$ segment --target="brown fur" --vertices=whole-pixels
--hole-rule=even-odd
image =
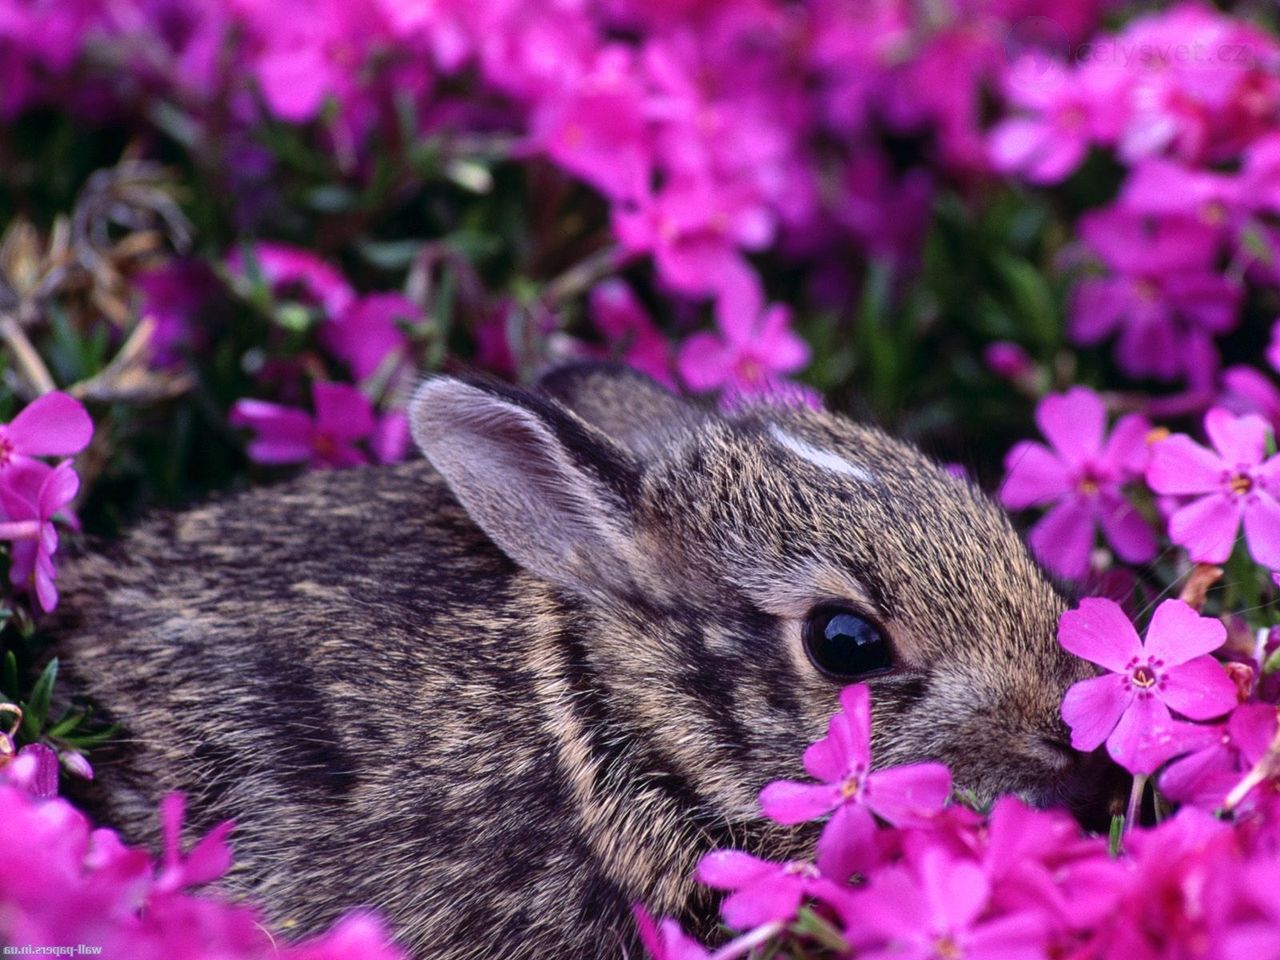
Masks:
[[[802,749],[823,734],[841,687],[811,667],[799,642],[803,618],[820,601],[854,601],[888,627],[901,667],[873,683],[874,751],[879,765],[935,758],[950,763],[958,784],[982,798],[1017,789],[1044,801],[1062,796],[1075,769],[1057,707],[1065,687],[1090,673],[1054,641],[1062,601],[1029,558],[1005,516],[975,489],[879,431],[825,413],[759,410],[728,419],[695,409],[634,374],[598,366],[554,373],[545,386],[562,404],[505,387],[433,380],[414,406],[415,432],[432,462],[318,474],[147,523],[107,553],[88,556],[64,571],[60,655],[71,682],[122,723],[127,737],[99,766],[99,813],[135,840],[156,840],[155,801],[167,790],[186,790],[197,829],[234,817],[237,866],[225,883],[264,902],[276,923],[312,930],[355,904],[378,906],[414,954],[444,959],[615,956],[634,943],[628,905],[637,900],[707,929],[713,904],[690,880],[699,855],[714,846],[738,845],[772,856],[806,856],[813,834],[761,823],[755,796],[771,779],[801,776]],[[872,481],[818,467],[777,441],[777,430],[865,469]]]

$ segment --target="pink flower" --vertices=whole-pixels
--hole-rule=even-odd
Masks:
[[[1195,562],[1223,563],[1230,557],[1243,518],[1246,542],[1255,560],[1270,569],[1280,569],[1280,506],[1273,491],[1280,490],[1280,457],[1265,457],[1269,424],[1257,415],[1235,417],[1218,407],[1205,414],[1204,426],[1214,450],[1206,449],[1180,433],[1155,445],[1147,472],[1148,483],[1156,493],[1177,496],[1200,495],[1172,514],[1169,525],[1170,538],[1186,548]]]
[[[1106,668],[1111,673],[1076,683],[1068,691],[1062,703],[1062,718],[1072,729],[1072,746],[1087,753],[1105,741],[1112,757],[1132,773],[1147,774],[1188,745],[1186,725],[1174,722],[1170,708],[1196,721],[1219,716],[1236,706],[1237,690],[1221,666],[1209,653],[1222,645],[1227,634],[1220,620],[1202,617],[1180,600],[1166,600],[1156,609],[1148,629],[1145,647],[1119,605],[1107,599],[1089,598],[1061,616],[1058,641],[1069,652]]]
[[[167,892],[208,883],[224,875],[232,865],[232,855],[226,839],[235,826],[231,820],[219,824],[194,845],[184,858],[181,851],[181,833],[185,810],[185,797],[180,793],[170,793],[161,800],[160,813],[164,843],[164,867],[157,880],[155,888],[158,892]]]
[[[796,861],[783,863],[766,861],[744,852],[729,850],[717,850],[703,857],[698,864],[697,875],[701,882],[715,889],[735,891],[722,903],[721,914],[727,924],[734,929],[750,929],[772,922],[787,922],[793,919],[805,896],[811,896],[829,903],[842,902],[846,894],[842,885],[823,875],[814,864]]]
[[[565,169],[587,181],[609,197],[621,200],[634,200],[645,196],[652,176],[653,140],[647,130],[645,91],[629,49],[620,45],[603,47],[586,73],[558,91],[548,91],[536,106],[531,123],[531,142]]]
[[[0,424],[0,472],[31,457],[68,456],[78,453],[88,445],[93,431],[92,422],[81,403],[65,393],[55,391],[42,395],[30,403],[8,424]]]
[[[68,460],[53,468],[39,461],[27,460],[16,463],[0,476],[0,506],[7,521],[0,524],[0,538],[13,541],[10,563],[10,580],[16,588],[34,592],[42,610],[50,612],[56,608],[58,596],[55,584],[56,572],[52,558],[59,545],[58,534],[52,519],[71,503],[79,489],[79,479]]]
[[[631,289],[624,281],[614,278],[603,282],[592,289],[589,299],[591,317],[598,330],[606,337],[611,350],[628,364],[672,388],[676,386],[672,375],[671,344],[658,328]]]
[[[1114,136],[1117,126],[1116,102],[1109,89],[1099,89],[1099,81],[1108,81],[1108,86],[1114,86],[1113,75],[1098,71],[1072,70],[1040,54],[1021,57],[1004,74],[1005,95],[1028,115],[1002,120],[992,132],[989,143],[991,160],[996,169],[1006,173],[1020,172],[1032,183],[1055,184],[1072,173],[1084,159],[1091,144],[1104,141]]]
[[[666,184],[657,195],[644,197],[640,202],[617,206],[613,211],[614,229],[626,254],[651,253],[660,278],[672,291],[692,296],[719,295],[730,287],[754,279],[740,251],[764,248],[773,238],[776,226],[768,207],[747,187],[738,183],[718,183],[705,178],[683,179]]]
[[[671,919],[663,919],[660,924],[655,924],[653,918],[640,904],[633,906],[633,911],[641,941],[651,960],[705,960],[710,955],[708,950],[683,932],[677,922]]]
[[[983,360],[988,369],[1001,378],[1012,381],[1018,381],[1033,373],[1035,369],[1034,362],[1025,349],[1012,341],[998,341],[989,344],[983,351]]]
[[[250,279],[249,266],[251,262],[274,295],[291,297],[322,307],[328,318],[340,318],[355,300],[355,293],[340,272],[308,250],[277,243],[261,242],[251,247],[251,260],[247,260],[242,249],[235,249],[227,258],[227,267],[234,276]]]
[[[1106,414],[1102,401],[1090,390],[1077,386],[1064,394],[1046,396],[1036,408],[1036,422],[1052,446],[1026,440],[1014,446],[1005,459],[1007,475],[999,493],[1002,504],[1013,509],[1053,505],[1031,531],[1028,542],[1039,559],[1058,575],[1078,580],[1087,574],[1096,532],[1099,526],[1122,559],[1130,563],[1145,563],[1153,558],[1157,544],[1151,527],[1123,494],[1123,487],[1140,477],[1148,456],[1146,437],[1150,426],[1138,414],[1120,418],[1110,436],[1106,437]]]
[[[1210,382],[1219,362],[1212,338],[1235,327],[1242,292],[1241,285],[1223,276],[1215,264],[1221,244],[1218,230],[1188,217],[1149,218],[1121,208],[1106,208],[1081,218],[1080,236],[1110,270],[1109,276],[1085,278],[1076,289],[1068,330],[1076,344],[1095,344],[1118,330],[1116,361],[1129,375],[1169,380],[1186,375],[1194,386]]]
[[[854,894],[842,912],[859,960],[931,960],[935,958],[964,958],[968,960],[1043,960],[1048,933],[1043,915],[1033,909],[992,916],[989,907],[993,886],[981,867],[970,861],[956,857],[940,846],[929,846],[917,854],[907,866],[889,866],[874,873],[866,889]]]
[[[320,326],[318,335],[322,345],[348,366],[357,381],[363,381],[381,372],[390,377],[406,358],[408,340],[398,325],[398,321],[416,323],[422,319],[422,311],[416,303],[399,293],[380,293],[364,296],[352,302],[346,310]],[[389,363],[389,369],[384,368],[384,363]]]
[[[347,467],[368,462],[368,457],[353,445],[372,433],[376,427],[370,402],[355,388],[343,384],[316,382],[313,386],[314,418],[305,411],[259,400],[241,399],[233,406],[230,418],[231,425],[251,428],[257,435],[248,448],[249,457],[256,462],[267,464],[309,463],[317,467]]]
[[[1255,762],[1265,754],[1275,733],[1277,724],[1276,707],[1267,704],[1248,703],[1237,706],[1226,723],[1206,727],[1205,744],[1199,749],[1171,763],[1161,776],[1159,783],[1161,792],[1171,800],[1192,804],[1210,811],[1221,807],[1226,796]]]
[[[1120,197],[1120,205],[1126,209],[1140,214],[1161,216],[1176,215],[1194,218],[1209,228],[1219,229],[1243,220],[1242,185],[1238,177],[1191,169],[1172,161],[1161,158],[1148,158],[1135,165]]]
[[[695,392],[732,388],[744,394],[766,393],[777,377],[799,370],[808,363],[810,352],[806,343],[789,329],[790,311],[785,305],[777,304],[764,308],[758,281],[753,277],[735,286],[732,293],[718,298],[716,314],[719,334],[696,333],[681,345],[676,365],[685,384]]]
[[[824,783],[812,784],[779,780],[766,786],[760,795],[761,806],[768,817],[786,825],[815,819],[834,811],[818,842],[818,864],[826,875],[843,880],[869,862],[875,829],[874,814],[895,825],[923,821],[943,808],[951,789],[950,773],[942,764],[928,763],[871,771],[869,689],[864,685],[852,685],[841,691],[842,710],[831,718],[827,737],[811,745],[803,755],[806,772]]]

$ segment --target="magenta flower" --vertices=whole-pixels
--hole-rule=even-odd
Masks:
[[[660,924],[655,924],[654,919],[642,905],[635,904],[633,911],[641,941],[651,960],[705,960],[710,955],[708,950],[692,938],[685,934],[678,923],[672,919],[663,919]]]
[[[1266,421],[1256,415],[1237,417],[1218,407],[1205,414],[1204,426],[1214,450],[1206,449],[1180,433],[1155,444],[1146,478],[1154,492],[1174,496],[1197,496],[1174,512],[1169,520],[1170,539],[1187,549],[1195,562],[1222,563],[1231,555],[1243,519],[1246,542],[1254,560],[1272,570],[1280,569],[1280,506],[1273,491],[1280,490],[1280,456],[1266,457],[1266,444],[1270,429]]]
[[[1227,723],[1207,726],[1203,746],[1170,764],[1160,777],[1160,790],[1168,799],[1212,810],[1220,808],[1227,795],[1255,762],[1265,754],[1276,732],[1277,715],[1275,706],[1259,703],[1246,703],[1239,706],[1233,711]]]
[[[1079,228],[1082,239],[1110,270],[1109,276],[1084,278],[1077,287],[1069,325],[1069,334],[1077,344],[1096,344],[1118,330],[1115,358],[1123,370],[1133,376],[1169,380],[1186,375],[1194,386],[1210,380],[1219,363],[1213,338],[1235,327],[1242,291],[1241,285],[1222,275],[1215,262],[1221,245],[1219,230],[1188,217],[1171,216],[1152,218],[1121,208],[1109,208],[1084,215]]]
[[[1043,914],[1035,909],[991,916],[989,906],[993,886],[980,866],[956,857],[941,846],[928,846],[918,853],[911,866],[890,866],[877,871],[871,878],[867,888],[852,895],[842,913],[859,960],[931,960],[959,958],[966,960],[1044,960],[1048,932]]]
[[[1120,202],[1125,209],[1142,214],[1160,216],[1175,215],[1195,218],[1210,229],[1239,224],[1244,215],[1242,184],[1239,177],[1191,169],[1172,161],[1161,158],[1147,158],[1134,167],[1121,195]]]
[[[65,393],[54,391],[40,396],[29,404],[8,424],[0,424],[0,471],[33,457],[68,456],[78,453],[88,445],[93,431],[92,422],[81,403]]]
[[[1121,418],[1107,438],[1105,406],[1095,393],[1080,386],[1064,394],[1046,396],[1036,408],[1036,421],[1051,446],[1031,441],[1018,442],[1004,459],[1007,475],[999,493],[1002,504],[1012,509],[1053,505],[1031,530],[1028,540],[1036,556],[1058,575],[1078,580],[1089,572],[1089,558],[1099,526],[1118,555],[1129,564],[1150,562],[1156,551],[1156,540],[1150,525],[1122,493],[1123,487],[1141,477],[1148,455],[1146,438],[1150,426],[1137,414]]]
[[[609,197],[621,200],[635,200],[645,195],[652,177],[654,138],[648,134],[644,86],[629,50],[621,46],[603,47],[584,76],[577,77],[562,90],[546,91],[535,109],[531,124],[531,141],[561,167],[587,181]]]
[[[794,917],[806,895],[831,904],[842,903],[847,895],[844,887],[826,876],[813,864],[799,861],[780,863],[763,860],[745,852],[730,850],[717,850],[704,856],[698,864],[697,875],[701,882],[715,889],[735,891],[722,902],[721,915],[729,926],[736,929],[749,929],[773,922],[789,922]]]
[[[875,828],[874,814],[894,825],[922,822],[943,808],[951,789],[950,773],[942,764],[926,763],[870,771],[870,691],[864,684],[846,687],[840,694],[842,709],[831,718],[827,737],[811,745],[803,755],[806,772],[824,783],[812,784],[780,780],[766,786],[760,794],[761,806],[768,817],[786,825],[812,820],[835,811],[818,840],[818,865],[827,876],[842,880],[869,863]]]
[[[56,571],[52,558],[59,545],[58,533],[52,520],[72,502],[79,489],[79,479],[68,459],[52,469],[38,460],[18,461],[0,476],[0,505],[7,520],[0,524],[0,539],[11,540],[10,581],[16,588],[34,593],[44,612],[51,612],[57,606]]]
[[[181,853],[181,833],[185,810],[185,796],[180,793],[170,793],[160,801],[160,813],[164,844],[164,867],[156,881],[157,892],[167,892],[204,884],[220,878],[232,865],[232,855],[226,839],[235,826],[232,821],[221,822],[197,842],[185,856]]]
[[[616,206],[613,211],[613,226],[623,249],[627,254],[651,253],[660,278],[675,292],[694,296],[717,295],[750,279],[751,270],[740,251],[764,248],[773,238],[777,226],[770,210],[749,187],[739,183],[718,183],[706,177],[681,179],[664,185],[658,195],[644,197],[640,202]],[[742,322],[754,322],[754,316]]]
[[[375,425],[372,407],[362,393],[350,386],[334,383],[316,382],[313,386],[314,418],[305,411],[259,400],[243,399],[236,402],[231,411],[230,424],[250,428],[257,434],[247,449],[250,459],[262,464],[284,464],[308,462],[315,467],[348,467],[368,462],[368,457],[354,445],[374,432]]]
[[[780,376],[797,371],[808,363],[810,352],[804,340],[790,330],[790,310],[785,305],[775,304],[765,308],[758,280],[752,276],[732,286],[733,292],[722,295],[717,301],[716,317],[719,334],[696,333],[681,344],[676,366],[686,385],[697,392],[730,388],[745,395],[767,393]]]
[[[622,280],[615,278],[604,281],[592,289],[589,300],[591,317],[596,327],[605,337],[613,354],[618,355],[628,364],[672,388],[676,386],[672,373],[672,347],[666,336],[658,329],[644,307],[629,286]]]
[[[1072,173],[1084,159],[1091,144],[1112,138],[1119,126],[1116,103],[1109,90],[1097,89],[1099,80],[1112,80],[1115,75],[1099,71],[1072,70],[1040,54],[1022,56],[1008,68],[1003,77],[1006,96],[1027,114],[1002,120],[992,132],[989,144],[991,160],[996,169],[1007,173],[1020,172],[1031,182],[1044,184],[1057,183]]]
[[[379,293],[365,296],[354,301],[341,315],[333,317],[319,328],[319,340],[328,351],[347,365],[357,381],[363,381],[380,372],[390,377],[406,358],[408,340],[397,322],[417,323],[422,319],[421,307],[400,293]]]
[[[275,296],[285,296],[322,307],[327,318],[340,318],[355,300],[355,293],[340,272],[308,250],[277,243],[260,242],[252,247],[252,259],[263,279]],[[247,278],[249,273],[243,250],[236,249],[227,258],[227,268],[234,276]]]
[[[1074,684],[1062,701],[1062,717],[1072,730],[1072,747],[1090,752],[1105,741],[1110,755],[1133,774],[1149,774],[1176,753],[1196,743],[1189,741],[1185,724],[1178,724],[1171,716],[1172,709],[1195,721],[1223,715],[1237,704],[1237,690],[1217,660],[1207,655],[1222,645],[1227,635],[1221,620],[1200,616],[1181,600],[1166,600],[1155,609],[1143,644],[1120,606],[1107,599],[1087,598],[1075,609],[1062,614],[1058,640],[1068,652],[1106,668],[1110,673]]]

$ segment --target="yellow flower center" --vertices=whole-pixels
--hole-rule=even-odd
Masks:
[[[1146,689],[1155,686],[1157,678],[1155,673],[1150,666],[1144,665],[1138,667],[1132,672],[1131,679],[1135,686]]]
[[[1238,496],[1246,494],[1253,488],[1253,480],[1249,475],[1242,473],[1238,473],[1231,478],[1230,487],[1233,493]]]

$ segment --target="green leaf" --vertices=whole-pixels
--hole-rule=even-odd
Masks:
[[[1110,855],[1114,857],[1118,855],[1120,851],[1124,828],[1125,818],[1122,814],[1117,814],[1112,816],[1108,839],[1108,848]]]
[[[58,667],[58,660],[54,658],[48,664],[34,685],[29,701],[23,705],[24,715],[21,734],[27,741],[36,741],[42,730],[47,716]]]
[[[1,688],[6,696],[16,700],[18,696],[18,676],[16,655],[10,650],[5,652],[3,667],[3,675]]]

